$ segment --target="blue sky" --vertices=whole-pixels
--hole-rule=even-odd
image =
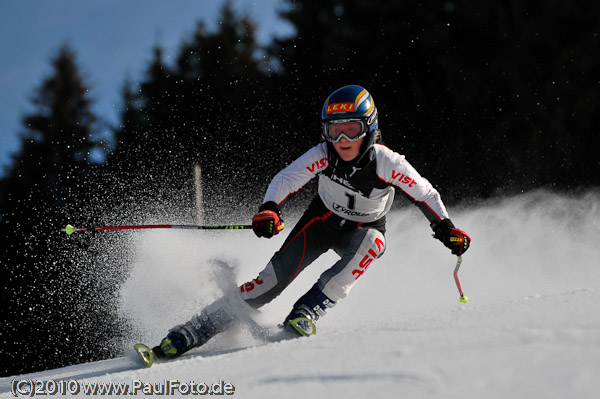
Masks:
[[[174,56],[182,39],[193,31],[198,21],[203,21],[211,31],[215,29],[224,0],[4,0],[0,14],[0,177],[11,162],[11,156],[20,149],[21,117],[32,109],[30,101],[36,89],[51,72],[50,61],[64,43],[68,42],[77,54],[77,62],[96,102],[93,111],[100,117],[112,123],[116,123],[120,106],[120,92],[127,78],[137,82],[151,58],[153,45],[159,44],[165,51],[167,57]],[[291,26],[279,18],[277,12],[283,5],[281,0],[232,0],[232,4],[237,11],[251,16],[258,26],[258,40],[265,45],[275,36],[287,36],[293,32]]]

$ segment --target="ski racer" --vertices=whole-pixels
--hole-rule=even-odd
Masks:
[[[396,188],[419,207],[429,222],[436,238],[457,255],[461,255],[469,248],[471,240],[467,234],[453,225],[437,190],[409,164],[405,157],[380,144],[380,133],[377,109],[369,92],[360,85],[348,85],[335,90],[326,100],[322,109],[322,142],[313,147],[275,176],[269,185],[263,203],[251,221],[256,236],[270,238],[280,233],[284,227],[280,206],[314,177],[318,178],[318,193],[290,233],[281,247],[255,279],[239,286],[235,292],[217,300],[184,324],[174,327],[153,351],[160,358],[176,357],[195,347],[201,346],[217,334],[227,329],[239,316],[240,303],[248,309],[257,309],[273,300],[309,265],[328,250],[333,249],[340,257],[295,304],[283,322],[284,327],[300,335],[308,336],[316,332],[315,322],[349,293],[352,288],[363,276],[372,262],[383,255],[386,248],[385,230],[386,216],[393,202]]]

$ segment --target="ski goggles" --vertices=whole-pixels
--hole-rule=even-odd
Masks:
[[[357,141],[366,135],[368,129],[365,121],[361,119],[342,119],[340,120],[336,120],[323,122],[322,126],[323,128],[323,135],[325,139],[331,142],[336,143],[340,141],[342,137],[351,142]]]

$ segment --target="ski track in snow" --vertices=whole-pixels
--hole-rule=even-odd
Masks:
[[[309,396],[336,398],[395,397],[418,398],[596,398],[600,389],[600,269],[597,262],[600,257],[600,194],[594,191],[574,197],[539,191],[463,209],[449,209],[453,221],[471,235],[474,244],[464,257],[459,276],[469,303],[461,306],[452,275],[456,260],[440,243],[430,238],[428,223],[416,208],[407,206],[388,215],[387,252],[369,268],[350,294],[317,323],[317,336],[273,342],[277,327],[297,297],[310,288],[319,275],[337,258],[329,252],[303,272],[284,293],[252,319],[176,361],[142,368],[133,351],[124,351],[124,357],[0,379],[0,397],[10,397],[12,379],[72,380],[103,383],[140,381],[150,383],[172,380],[212,383],[221,379],[235,386],[234,398],[303,398]],[[173,325],[183,322],[228,289],[255,277],[284,240],[285,233],[271,240],[257,240],[251,232],[184,232],[174,230],[131,233],[131,242],[136,254],[130,277],[121,290],[121,308],[140,332],[125,345],[127,349],[138,340],[155,345]]]

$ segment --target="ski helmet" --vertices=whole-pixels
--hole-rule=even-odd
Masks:
[[[330,143],[337,142],[343,137],[350,141],[356,141],[363,137],[365,138],[360,152],[359,159],[361,159],[372,147],[375,143],[378,135],[379,128],[377,110],[371,95],[366,89],[361,86],[355,85],[347,85],[336,90],[327,97],[322,109],[322,136]]]

